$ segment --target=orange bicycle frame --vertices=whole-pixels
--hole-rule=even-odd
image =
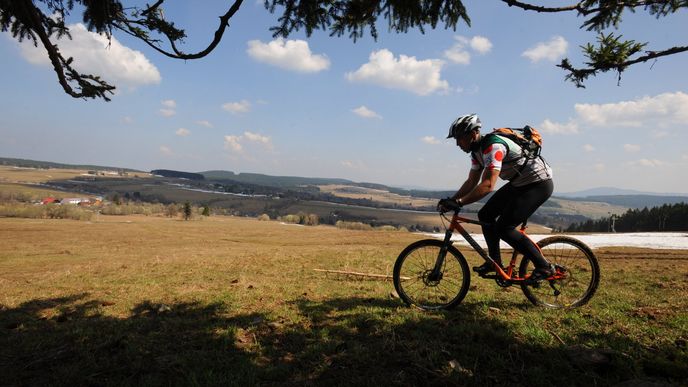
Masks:
[[[447,229],[445,237],[445,243],[451,243],[451,236],[454,231],[458,231],[474,250],[486,261],[492,263],[495,267],[498,276],[504,281],[517,282],[524,282],[530,275],[529,273],[524,277],[519,276],[515,269],[517,253],[515,249],[509,264],[504,271],[475,240],[462,225],[461,223],[469,223],[483,226],[488,224],[479,221],[459,216],[457,210],[454,214]],[[538,250],[542,253],[540,248],[526,233],[526,222],[523,222],[519,231],[535,245]],[[557,273],[550,278],[553,279],[559,279],[561,274]]]

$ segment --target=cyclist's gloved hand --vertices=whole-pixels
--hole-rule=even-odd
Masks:
[[[455,211],[460,210],[462,206],[455,200],[452,198],[444,198],[439,201],[437,205],[437,210],[441,212]]]

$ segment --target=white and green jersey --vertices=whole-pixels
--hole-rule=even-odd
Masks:
[[[471,152],[472,165],[471,170],[496,169],[500,171],[499,175],[502,179],[510,181],[513,186],[524,186],[533,183],[548,180],[552,178],[552,170],[542,157],[537,157],[529,159],[523,156],[523,152],[520,146],[510,139],[505,137],[494,134],[490,134],[482,137],[480,150]]]

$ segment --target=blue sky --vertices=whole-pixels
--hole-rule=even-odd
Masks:
[[[584,61],[578,47],[595,38],[595,34],[579,28],[584,20],[572,14],[542,15],[508,7],[501,2],[465,1],[473,26],[459,25],[456,31],[442,29],[390,34],[382,21],[377,42],[368,36],[356,41],[319,31],[308,38],[300,31],[285,40],[273,40],[269,28],[277,23],[277,17],[264,9],[261,2],[247,1],[231,21],[221,45],[205,59],[184,62],[163,57],[143,44],[117,32],[109,49],[104,39],[80,27],[78,11],[71,16],[73,41],[62,43],[62,52],[75,57],[75,66],[85,72],[96,72],[119,87],[111,102],[73,100],[62,91],[43,51],[15,41],[7,32],[0,36],[1,66],[0,156],[46,160],[67,163],[111,165],[146,170],[163,168],[187,171],[223,170],[281,175],[341,178],[399,186],[438,189],[458,188],[465,178],[471,161],[445,136],[449,125],[459,114],[478,113],[485,128],[531,124],[544,135],[544,155],[555,170],[555,192],[567,192],[605,185],[645,191],[688,193],[688,78],[685,74],[688,55],[679,54],[629,68],[617,86],[616,74],[608,73],[588,81],[584,90],[564,81],[564,72],[555,66],[566,55],[578,66]],[[206,47],[227,4],[210,0],[199,8],[196,2],[169,2],[164,14],[187,31],[186,50],[192,52]],[[651,42],[648,48],[658,50],[686,44],[686,11],[658,21],[643,12],[626,15],[620,29],[626,38]]]

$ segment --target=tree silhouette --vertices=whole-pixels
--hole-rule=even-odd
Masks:
[[[101,98],[107,102],[115,87],[95,74],[84,74],[73,68],[74,58],[65,58],[60,51],[58,41],[63,37],[71,38],[69,29],[65,23],[65,18],[77,5],[83,8],[83,20],[88,30],[111,37],[115,30],[139,39],[161,54],[171,58],[186,60],[203,58],[212,52],[222,40],[231,19],[241,7],[243,0],[228,1],[229,7],[219,18],[219,24],[206,48],[194,53],[185,52],[178,46],[187,36],[185,30],[176,27],[173,21],[166,20],[162,6],[165,0],[157,0],[151,5],[126,7],[118,0],[0,0],[0,29],[11,33],[18,41],[29,40],[37,47],[39,43],[44,47],[57,75],[58,81],[66,93],[75,98]],[[275,26],[271,28],[274,37],[287,37],[293,32],[303,29],[309,37],[315,30],[328,30],[333,37],[346,34],[355,41],[366,34],[366,28],[374,39],[378,37],[377,26],[380,19],[386,20],[390,31],[398,33],[417,28],[423,33],[428,26],[434,29],[440,23],[455,30],[460,20],[470,27],[471,21],[462,0],[426,0],[410,1],[388,0],[264,0],[265,7],[272,13],[281,13]],[[618,29],[624,12],[634,12],[641,9],[658,19],[688,8],[688,0],[630,0],[626,1],[582,0],[569,6],[552,7],[512,0],[502,0],[506,5],[541,13],[574,12],[586,19],[580,28],[598,32],[597,46],[589,43],[582,49],[588,60],[585,67],[577,68],[566,58],[558,66],[567,71],[566,78],[582,88],[588,78],[601,72],[616,71],[618,76],[630,66],[662,57],[688,51],[688,47],[681,46],[657,50],[644,50],[649,43],[638,43],[604,31],[611,27]]]
[[[183,208],[183,212],[184,220],[188,220],[187,221],[191,218],[192,212],[192,210],[190,202],[186,201],[184,204]]]

